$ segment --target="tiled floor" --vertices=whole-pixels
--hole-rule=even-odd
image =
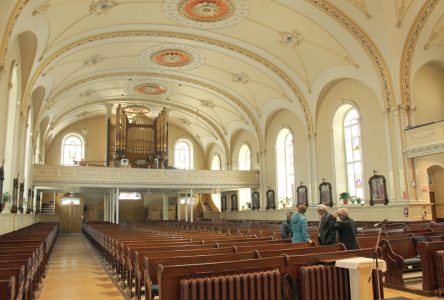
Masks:
[[[77,234],[59,236],[54,249],[53,255],[50,261],[48,273],[43,282],[43,288],[40,294],[39,300],[120,300],[125,299],[111,280],[100,264],[96,255],[93,251],[91,246],[83,235]],[[425,299],[444,299],[436,297],[426,297],[390,289],[384,289],[384,294],[385,298],[420,300]]]
[[[124,298],[102,267],[93,251],[91,246],[83,235],[79,234],[72,234],[59,236],[54,249],[53,255],[50,261],[47,276],[43,282],[43,287],[39,299],[44,300],[120,300]]]

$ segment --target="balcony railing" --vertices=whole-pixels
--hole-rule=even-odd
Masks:
[[[405,130],[405,150],[407,157],[411,158],[421,156],[439,153],[444,152],[444,121],[439,121],[441,122],[436,122],[419,126]]]
[[[67,188],[86,187],[109,188],[117,187],[122,188],[155,188],[182,189],[186,188],[201,189],[220,189],[257,188],[259,185],[259,171],[228,171],[194,170],[156,169],[98,167],[78,166],[39,165],[33,165],[33,185],[39,187],[62,187]]]

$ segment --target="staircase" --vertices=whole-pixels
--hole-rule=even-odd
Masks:
[[[54,214],[55,210],[55,202],[53,201],[48,202],[42,203],[42,209],[41,213],[44,214]]]
[[[204,202],[202,201],[203,212],[211,212],[212,210],[210,205],[206,202]]]

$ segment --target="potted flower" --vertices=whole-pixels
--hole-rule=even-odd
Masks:
[[[6,205],[7,204],[11,202],[11,196],[9,192],[5,192],[2,196],[0,203],[0,212],[2,212]]]
[[[348,204],[348,202],[350,198],[350,193],[348,192],[343,192],[339,194],[340,198],[343,202],[343,204],[346,204],[344,205]]]

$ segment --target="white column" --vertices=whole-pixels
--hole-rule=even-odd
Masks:
[[[109,195],[105,193],[104,196],[104,200],[103,198],[104,204],[104,212],[103,221],[108,222],[109,220]]]
[[[169,219],[168,212],[168,195],[164,193],[162,195],[162,218],[163,220],[167,220]]]
[[[181,216],[180,212],[181,208],[180,199],[180,192],[178,192],[177,199],[177,221],[180,221]]]
[[[309,135],[308,138],[308,156],[309,166],[308,166],[311,175],[310,182],[306,184],[308,185],[308,190],[312,193],[308,195],[308,199],[311,199],[311,205],[316,205],[318,201],[318,195],[317,166],[316,162],[317,160],[316,155],[317,157],[316,146],[316,136],[314,135]],[[333,178],[329,178],[328,181],[331,182]],[[297,200],[297,195],[295,195],[295,196]],[[334,191],[333,189],[332,194]]]
[[[369,279],[371,275],[373,269],[375,269],[375,260],[370,258],[362,257],[355,257],[353,258],[338,260],[335,262],[336,267],[346,268],[349,269],[349,274],[351,299],[356,300],[374,300],[373,296],[372,281]],[[378,262],[378,269],[384,272],[386,269],[386,265],[384,260],[380,259]]]
[[[192,224],[193,220],[193,207],[194,209],[193,200],[193,191],[194,190],[190,189],[190,221]]]
[[[186,200],[185,207],[185,222],[188,222],[188,193],[186,193],[185,196],[185,202]]]
[[[119,197],[120,191],[119,193],[119,188],[117,188],[116,191],[116,198],[115,196],[116,200],[116,222],[114,223],[119,224]]]
[[[115,191],[113,188],[111,191],[111,223],[115,223]]]
[[[37,195],[38,191],[35,187],[34,189],[33,198],[33,207],[32,207],[34,214],[36,213],[37,209]]]

